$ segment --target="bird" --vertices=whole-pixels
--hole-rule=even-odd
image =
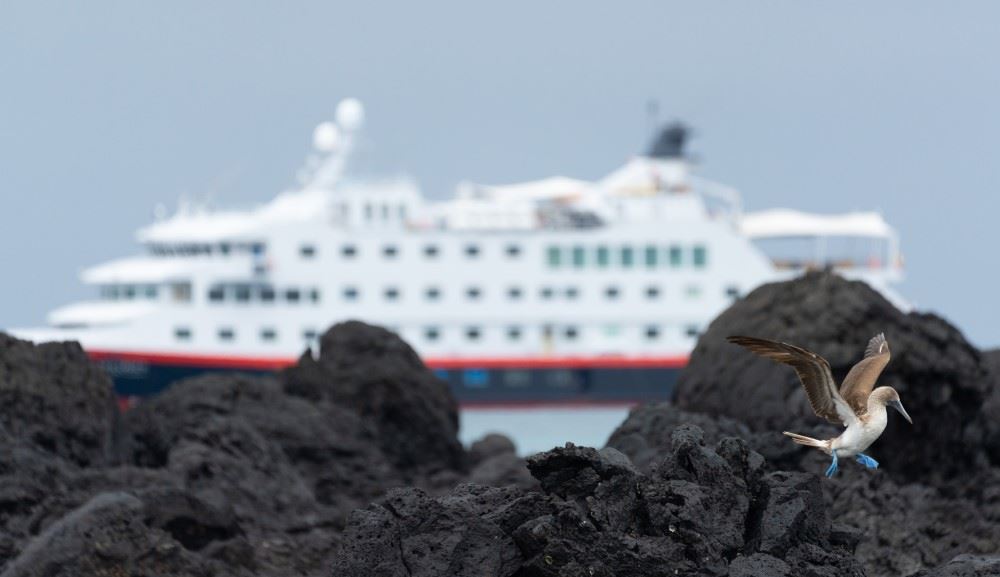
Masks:
[[[803,385],[810,404],[817,416],[847,428],[838,437],[822,440],[784,431],[795,443],[816,448],[831,456],[833,460],[824,474],[832,478],[838,470],[838,459],[855,457],[857,462],[868,469],[877,469],[878,461],[863,453],[883,434],[888,419],[886,407],[893,407],[912,425],[912,420],[902,405],[898,392],[890,386],[873,387],[890,359],[889,345],[883,333],[879,333],[868,342],[863,359],[853,366],[838,389],[833,378],[829,362],[816,353],[787,343],[746,336],[729,336],[727,341],[745,348],[758,355],[792,367]]]

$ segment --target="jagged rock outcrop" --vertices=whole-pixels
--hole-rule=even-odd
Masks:
[[[670,451],[644,475],[618,450],[566,446],[529,458],[529,468],[542,487],[542,493],[513,487],[499,488],[465,485],[435,499],[416,489],[395,490],[384,501],[352,514],[331,575],[409,575],[592,576],[703,575],[864,575],[862,568],[851,554],[857,535],[833,529],[823,505],[820,486],[814,477],[801,473],[765,472],[763,459],[737,438],[727,438],[713,446],[704,444],[702,430],[688,424],[673,431]]]
[[[431,373],[408,344],[388,330],[354,321],[336,325],[322,336],[319,359],[305,354],[296,366],[285,371],[281,376],[287,393],[314,401],[327,401],[350,409],[374,428],[382,452],[396,468],[406,475],[425,476],[441,470],[459,470],[464,468],[464,451],[457,438],[458,424],[458,406],[446,384]]]
[[[401,339],[386,330],[347,322],[326,332],[319,358],[306,354],[295,367],[274,376],[208,374],[180,382],[121,416],[114,401],[110,380],[89,362],[76,344],[35,345],[0,335],[0,442],[0,573],[4,575],[320,575],[325,574],[350,511],[382,497],[391,488],[412,483],[436,495],[469,478],[483,483],[538,487],[507,438],[485,438],[468,457],[457,439],[457,407],[445,384],[435,378]]]
[[[110,381],[106,374],[88,362],[86,355],[77,343],[47,343],[36,346],[0,332],[0,434],[20,440],[82,466],[110,463],[114,457],[118,412]]]

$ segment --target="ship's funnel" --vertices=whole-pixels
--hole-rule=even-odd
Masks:
[[[663,127],[658,136],[649,149],[648,156],[652,158],[669,159],[682,159],[686,158],[685,151],[685,146],[690,136],[690,129],[682,123],[676,122]]]

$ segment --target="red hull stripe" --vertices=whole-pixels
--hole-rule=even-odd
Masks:
[[[424,360],[431,369],[532,369],[555,368],[683,368],[688,362],[688,356],[654,356],[632,357],[602,356],[589,357],[568,356],[558,357],[431,357]],[[113,360],[172,366],[257,370],[278,370],[295,364],[297,358],[283,357],[244,357],[220,355],[200,355],[165,353],[129,352],[91,349],[86,351],[91,359],[96,361]]]

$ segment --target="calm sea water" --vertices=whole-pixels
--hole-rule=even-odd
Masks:
[[[546,408],[542,409],[493,410],[485,409],[463,410],[460,414],[460,439],[466,446],[489,433],[500,433],[512,438],[520,455],[528,455],[563,445],[567,442],[600,448],[604,446],[611,433],[628,415],[628,408],[567,408],[561,409]]]

